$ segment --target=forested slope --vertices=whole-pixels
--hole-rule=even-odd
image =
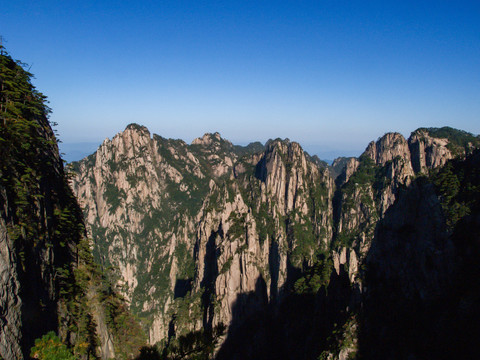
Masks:
[[[128,311],[124,301],[119,297],[105,272],[93,262],[90,246],[86,237],[82,212],[69,186],[69,175],[65,170],[58,151],[57,141],[48,119],[50,110],[46,104],[46,99],[31,83],[32,75],[24,70],[24,65],[12,59],[3,48],[0,58],[0,191],[0,303],[0,357],[7,359],[29,358],[35,340],[52,331],[58,335],[60,339],[77,359],[108,357],[126,358],[135,355],[145,340],[140,329]],[[31,354],[43,358],[38,348]]]

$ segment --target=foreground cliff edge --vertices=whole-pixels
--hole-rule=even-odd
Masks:
[[[58,152],[57,141],[48,120],[49,109],[46,105],[45,97],[34,88],[30,82],[31,74],[24,70],[21,63],[13,60],[3,49],[0,58],[0,148],[1,152],[0,167],[0,359],[47,358],[49,344],[58,341],[66,345],[62,356],[71,356],[76,359],[109,358],[132,358],[145,343],[145,338],[140,328],[128,311],[123,299],[117,295],[105,272],[93,262],[90,245],[86,239],[82,213],[68,184],[68,177]],[[34,347],[36,338],[38,346]]]
[[[478,291],[477,268],[470,263],[477,253],[478,231],[478,150],[480,139],[466,132],[449,128],[415,130],[407,141],[401,134],[390,133],[371,143],[359,158],[339,159],[330,167],[305,153],[298,143],[278,139],[243,147],[235,146],[217,134],[207,134],[190,144],[153,135],[143,126],[132,124],[111,140],[105,140],[96,153],[73,165],[72,187],[83,209],[88,229],[94,241],[94,254],[97,260],[116,269],[131,310],[140,318],[151,343],[164,350],[180,336],[225,323],[228,330],[216,351],[217,358],[368,358],[443,358],[473,351],[473,335],[478,333]]]

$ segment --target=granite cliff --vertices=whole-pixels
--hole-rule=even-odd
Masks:
[[[227,331],[216,350],[217,358],[250,357],[265,358],[276,355],[289,358],[319,357],[339,358],[370,353],[366,344],[373,342],[371,308],[378,302],[377,295],[389,283],[401,283],[400,300],[391,302],[403,310],[410,299],[419,297],[422,304],[444,295],[458,269],[457,253],[447,223],[441,190],[435,183],[435,175],[453,161],[466,161],[479,145],[479,138],[455,129],[418,129],[407,139],[396,133],[390,133],[371,143],[360,157],[335,162],[332,168],[305,153],[297,143],[279,139],[242,148],[222,139],[218,133],[205,135],[190,144],[153,135],[144,127],[132,124],[111,140],[107,139],[93,155],[73,165],[76,173],[71,185],[84,211],[88,229],[95,242],[94,251],[97,260],[116,269],[125,296],[149,333],[150,343],[166,348],[180,336],[202,329],[212,330],[225,323]],[[385,320],[391,327],[385,331],[385,338],[390,340],[392,322]],[[313,325],[308,329],[295,324],[300,321]]]

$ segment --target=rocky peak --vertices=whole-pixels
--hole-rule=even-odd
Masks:
[[[260,142],[256,141],[258,142],[252,142],[247,145],[248,146],[235,145],[234,148],[236,154],[240,157],[246,155],[250,155],[262,153],[265,149],[265,145]]]
[[[130,124],[123,132],[118,134],[111,140],[111,145],[116,150],[112,152],[115,160],[120,160],[119,156],[125,156],[129,158],[133,158],[141,156],[140,152],[144,152],[147,147],[151,146],[151,136],[149,131],[146,127],[135,124]]]
[[[331,168],[330,166],[332,176],[333,176],[338,186],[342,185],[349,181],[350,178],[354,173],[357,169],[359,165],[359,160],[353,156],[348,158],[340,158],[335,160]]]
[[[192,145],[196,145],[209,146],[216,143],[221,143],[225,142],[231,144],[229,145],[233,145],[228,141],[223,139],[218,131],[214,133],[205,133],[201,138],[197,138],[192,141]]]
[[[150,132],[146,126],[140,125],[136,123],[132,123],[128,125],[127,125],[125,129],[125,131],[134,131],[142,133],[146,133],[150,136]]]
[[[322,160],[316,155],[310,156],[308,153],[307,156],[308,160],[312,162],[317,165],[320,169],[325,169],[329,167],[329,165],[326,161]]]
[[[403,158],[406,162],[410,162],[410,154],[408,144],[404,137],[398,133],[387,133],[375,142],[372,141],[367,147],[365,151],[365,155],[369,157],[378,165],[384,166],[386,162],[391,161],[397,157]]]
[[[429,129],[421,128],[412,133],[409,139],[409,145],[412,156],[412,166],[416,173],[424,173],[428,174],[429,170],[445,164],[450,159],[454,157],[452,151],[454,147],[447,137],[446,133],[440,133],[437,131],[429,131]],[[462,152],[458,147],[457,151]]]
[[[265,155],[277,153],[278,155],[283,157],[287,161],[293,161],[305,159],[306,162],[306,155],[299,143],[291,141],[287,138],[283,140],[281,139],[269,140],[266,145]]]
[[[409,144],[412,155],[412,162],[415,172],[427,173],[432,169],[443,165],[449,160],[453,158],[459,158],[463,159],[475,149],[480,147],[480,138],[470,133],[448,127],[440,128],[420,128],[413,132],[409,139]]]
[[[196,138],[189,147],[192,152],[199,158],[204,158],[206,162],[205,165],[207,168],[211,168],[211,172],[214,177],[220,177],[230,173],[232,177],[233,175],[232,169],[237,157],[233,144],[229,141],[222,138],[218,132],[212,133],[207,133],[201,138]]]
[[[263,177],[268,184],[270,178],[270,182],[279,178],[283,178],[294,169],[299,168],[305,171],[307,162],[305,154],[299,144],[295,142],[290,142],[288,139],[282,140],[277,139],[268,143],[263,160],[265,167]]]
[[[304,152],[298,143],[279,139],[244,147],[234,146],[217,133],[207,134],[188,145],[180,140],[163,139],[155,134],[151,140],[149,131],[137,125],[132,125],[113,139],[106,141],[96,157],[102,166],[79,175],[77,195],[90,200],[84,206],[88,215],[87,221],[101,243],[97,246],[119,270],[119,274],[129,289],[127,293],[132,308],[141,318],[154,319],[148,324],[151,344],[161,341],[168,342],[172,332],[179,336],[201,327],[211,331],[219,323],[227,324],[230,337],[254,312],[265,313],[266,305],[277,311],[302,272],[319,264],[319,251],[326,257],[320,262],[336,270],[326,281],[345,276],[346,284],[360,295],[368,287],[363,287],[365,260],[377,235],[377,225],[382,221],[390,228],[398,215],[391,216],[391,208],[399,203],[399,194],[411,188],[413,154],[409,143],[399,133],[390,133],[369,144],[362,157],[335,160],[333,166],[342,169],[344,176],[334,181],[329,169]],[[450,149],[452,140],[429,136],[428,132],[410,141]],[[120,194],[123,199],[114,203],[107,192]],[[92,159],[83,160],[85,169],[91,165]],[[422,212],[409,211],[413,219]],[[409,229],[400,227],[401,234],[407,234]],[[430,153],[435,152],[423,149],[424,158]]]
[[[279,138],[274,138],[276,139],[269,139],[265,144],[265,148],[267,149],[273,146],[274,147],[279,145],[280,144],[287,145],[290,143],[290,139],[288,138],[283,139]]]

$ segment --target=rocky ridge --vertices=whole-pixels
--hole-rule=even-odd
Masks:
[[[214,180],[232,173],[233,163],[237,157],[232,144],[220,138],[219,134],[208,134],[189,145],[180,140],[168,140],[156,135],[152,137],[146,128],[132,124],[122,133],[110,140],[106,140],[96,153],[81,163],[76,164],[76,171],[81,174],[73,180],[72,185],[85,212],[86,219],[90,226],[90,234],[97,243],[95,254],[98,261],[118,269],[118,273],[124,285],[124,293],[137,313],[146,318],[153,319],[150,329],[150,341],[154,343],[167,338],[174,297],[189,290],[194,273],[193,248],[198,214]]]
[[[91,234],[96,243],[96,255],[99,260],[116,267],[132,309],[145,320],[144,325],[150,330],[150,343],[168,342],[170,338],[204,327],[210,329],[219,324],[233,325],[236,318],[263,307],[279,304],[303,273],[315,265],[319,255],[332,259],[332,266],[338,277],[344,270],[357,292],[362,293],[365,279],[364,266],[377,233],[376,229],[403,190],[410,187],[417,177],[430,172],[454,157],[464,158],[478,143],[478,138],[461,136],[452,129],[444,138],[438,129],[419,129],[407,140],[397,133],[390,133],[369,144],[362,157],[347,159],[340,175],[334,178],[330,169],[304,153],[297,143],[279,140],[269,141],[263,151],[247,151],[234,146],[217,134],[207,134],[188,145],[180,140],[169,140],[150,134],[146,128],[130,124],[124,132],[103,143],[97,153],[74,165],[76,173],[72,186],[84,210]],[[250,294],[247,300],[242,300],[241,294]]]

